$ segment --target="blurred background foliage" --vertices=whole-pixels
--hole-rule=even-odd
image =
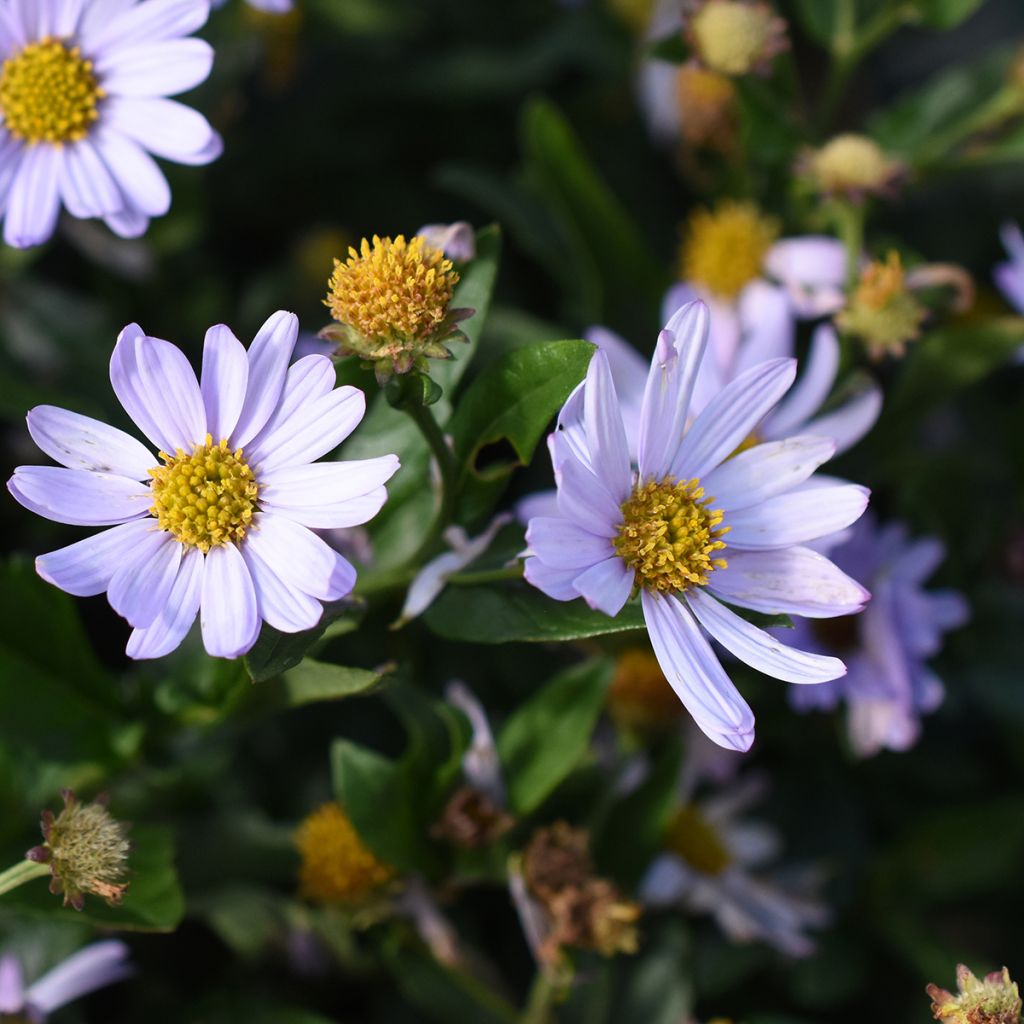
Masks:
[[[140,242],[118,242],[96,224],[68,221],[44,249],[0,252],[0,406],[8,467],[34,459],[21,416],[42,401],[125,424],[106,379],[115,333],[132,319],[197,356],[205,327],[223,320],[247,338],[273,308],[294,309],[311,332],[328,319],[321,302],[333,258],[364,235],[410,233],[423,223],[464,219],[502,229],[481,237],[474,306],[491,308],[473,327],[476,356],[442,367],[447,401],[527,344],[576,338],[591,324],[607,324],[649,352],[674,266],[680,224],[698,201],[752,194],[793,232],[815,226],[815,211],[791,173],[798,149],[844,129],[867,130],[914,172],[895,200],[873,208],[868,246],[966,266],[979,284],[976,309],[932,333],[903,360],[878,367],[888,397],[880,424],[835,470],[874,489],[874,508],[948,544],[938,582],[964,591],[974,614],[934,663],[948,694],[913,751],[858,761],[848,751],[839,715],[795,716],[779,683],[741,675],[760,724],[752,760],[772,781],[759,814],[782,830],[789,860],[822,864],[833,918],[812,957],[794,962],[762,945],[734,946],[708,919],[666,914],[643,919],[639,954],[609,961],[583,955],[558,1021],[676,1024],[690,1014],[762,1024],[928,1019],[924,982],[949,980],[956,962],[1021,971],[1024,839],[1024,415],[1019,324],[989,284],[1001,221],[1024,217],[1024,118],[997,132],[972,130],[1024,39],[1024,9],[1017,0],[796,0],[776,5],[789,24],[799,100],[773,79],[747,81],[741,96],[742,169],[711,162],[692,173],[648,137],[633,78],[642,50],[628,2],[305,0],[296,14],[269,18],[233,0],[203,30],[218,52],[213,76],[192,98],[226,137],[225,156],[207,169],[169,167],[175,206]],[[642,827],[669,798],[669,787],[646,792],[648,818],[626,832],[590,735],[610,729],[602,709],[612,670],[607,657],[620,637],[569,645],[456,643],[490,628],[516,640],[531,611],[450,592],[421,623],[390,633],[400,593],[338,616],[303,663],[266,637],[246,665],[211,661],[194,645],[156,663],[128,666],[121,652],[127,631],[100,597],[76,602],[35,578],[29,556],[73,540],[74,531],[28,516],[7,500],[0,514],[10,558],[0,582],[0,845],[11,862],[35,841],[35,819],[63,787],[113,793],[116,814],[135,823],[135,881],[120,911],[90,902],[79,916],[28,888],[0,901],[0,939],[36,974],[104,926],[147,932],[129,940],[140,977],[63,1011],[60,1021],[504,1021],[529,987],[533,965],[494,858],[458,863],[428,835],[469,738],[464,719],[438,700],[448,679],[464,678],[511,737],[499,741],[522,844],[531,826],[562,818],[591,828],[600,867],[627,889],[659,841]],[[485,978],[498,966],[497,1003],[477,977],[441,966],[403,920],[374,924],[297,900],[293,828],[332,796],[341,799],[367,843],[397,867],[450,881],[443,906],[468,946],[486,950]],[[387,408],[374,409],[349,454],[407,447],[392,501],[372,530],[378,569],[399,563],[415,545],[425,499],[426,451]],[[521,437],[499,431],[513,459],[530,462],[543,427],[580,374],[581,351],[562,349],[563,390],[539,400]],[[847,11],[892,32],[855,67],[839,20]],[[542,454],[513,478],[505,503],[550,479]],[[482,525],[504,479],[463,508],[467,526]],[[498,565],[521,547],[521,531],[505,529],[488,564]],[[667,780],[680,752],[678,736],[654,746]],[[550,639],[587,636],[585,621],[554,623]],[[843,60],[842,83],[824,120],[820,103]],[[372,390],[372,376],[349,366],[342,373]]]

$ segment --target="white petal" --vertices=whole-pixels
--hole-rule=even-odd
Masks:
[[[846,675],[845,665],[837,658],[809,653],[788,647],[777,638],[746,621],[699,588],[692,588],[686,595],[687,604],[702,626],[720,643],[736,657],[748,665],[770,676],[792,683],[808,684],[828,681]]]
[[[62,465],[69,468],[99,471],[148,482],[148,470],[159,464],[157,458],[138,441],[123,431],[86,416],[56,407],[43,405],[29,411],[27,422],[29,433],[41,450]]]
[[[695,378],[707,345],[709,319],[707,307],[700,301],[686,305],[676,312],[659,336],[645,390],[639,435],[639,470],[642,478],[661,478],[669,471],[682,439]]]
[[[776,494],[789,490],[802,483],[823,463],[833,456],[836,444],[828,437],[799,436],[758,445],[726,460],[708,474],[702,481],[706,494],[713,498],[713,506],[730,512],[757,504]],[[724,525],[731,524],[728,514]]]
[[[328,357],[318,354],[310,354],[299,359],[288,368],[283,389],[277,407],[259,433],[248,443],[247,452],[251,453],[260,450],[264,439],[283,425],[289,423],[294,417],[311,404],[329,395],[335,387],[337,376],[333,362]]]
[[[46,36],[67,37],[73,35],[78,27],[79,23],[86,0],[49,0],[49,10],[40,4],[41,15],[39,25],[39,36]]]
[[[628,600],[634,584],[634,572],[628,569],[617,554],[585,570],[574,581],[574,586],[590,607],[600,611],[611,617],[616,616]]]
[[[78,951],[33,983],[25,993],[26,1003],[37,1013],[47,1015],[81,996],[129,976],[133,972],[128,960],[128,948],[120,941],[110,940],[92,944]]]
[[[125,135],[102,126],[94,134],[95,143],[105,163],[124,195],[128,206],[149,217],[161,216],[167,213],[171,204],[170,188],[162,172],[153,159],[140,144]]]
[[[808,433],[802,426],[822,405],[830,392],[839,367],[840,349],[834,328],[829,324],[822,324],[815,331],[807,359],[797,381],[764,425],[763,435],[768,438],[780,438],[797,430]]]
[[[827,236],[805,236],[781,240],[771,247],[765,259],[765,271],[787,289],[797,315],[802,318],[814,318],[837,312],[844,302],[843,286],[846,274],[847,255],[845,245],[837,239]]]
[[[549,566],[536,556],[526,557],[524,564],[524,578],[532,585],[554,600],[563,601],[573,600],[581,597],[572,582],[579,574],[579,568],[566,569]]]
[[[46,143],[23,148],[19,165],[13,179],[8,197],[4,225],[4,241],[15,248],[25,248],[45,242],[52,234],[56,224],[60,206],[59,185],[63,164],[63,151]]]
[[[37,557],[35,564],[37,572],[42,578],[66,592],[81,597],[95,596],[106,591],[114,574],[121,562],[154,527],[153,521],[148,517],[114,527],[65,547]]]
[[[733,364],[732,378],[746,370],[771,359],[792,357],[794,353],[795,337],[795,326],[789,301],[783,290],[758,279],[747,285],[740,294],[738,302],[738,313],[742,336]]]
[[[388,455],[366,460],[318,463],[309,465],[290,466],[262,473],[259,477],[261,503],[266,509],[279,508],[301,509],[308,508],[328,508],[374,492],[397,472],[400,465],[396,456]]]
[[[630,457],[614,384],[607,356],[600,350],[592,357],[587,373],[584,390],[584,421],[594,471],[601,478],[612,497],[619,503],[624,502],[629,493],[632,478]]]
[[[19,961],[14,954],[8,953],[0,956],[0,1012],[12,1015],[19,1012],[23,1009],[25,996],[24,981]]]
[[[107,167],[90,140],[84,139],[64,147],[64,162],[61,174],[60,190],[65,206],[72,215],[81,218],[101,217],[119,212],[125,204],[121,191]]]
[[[250,573],[240,552],[234,544],[221,544],[212,548],[206,556],[201,592],[200,616],[203,641],[207,653],[214,657],[235,658],[247,652],[256,641],[261,626],[255,590]]]
[[[878,418],[882,407],[883,398],[881,389],[872,383],[848,399],[838,408],[815,418],[806,423],[803,428],[805,432],[830,437],[836,442],[836,454],[840,454],[849,449],[871,430]]]
[[[106,50],[187,35],[202,27],[209,15],[209,0],[145,0],[133,6],[115,5],[113,16],[103,21],[90,19],[83,24],[82,37],[83,49],[97,60]]]
[[[182,351],[171,343],[154,337],[136,337],[133,345],[140,386],[140,392],[151,416],[158,426],[162,435],[172,443],[174,449],[164,449],[171,455],[178,447],[189,453],[195,444],[203,442],[207,433],[206,415],[201,392],[193,369]]]
[[[786,547],[811,541],[843,529],[858,519],[867,506],[870,492],[861,486],[840,484],[802,489],[775,496],[757,505],[734,512],[729,517],[730,532],[726,544],[744,549],[761,550]]]
[[[292,352],[298,335],[298,320],[294,314],[278,311],[269,318],[257,334],[248,351],[249,369],[246,399],[231,441],[234,447],[243,447],[258,434],[277,408],[284,387]]]
[[[235,427],[245,399],[249,365],[244,347],[227,326],[220,324],[210,328],[205,336],[201,379],[201,392],[207,420],[207,430],[213,437],[215,443],[230,436]]]
[[[387,489],[381,486],[363,495],[343,501],[338,501],[320,505],[312,504],[302,506],[264,505],[266,511],[313,529],[340,529],[364,524],[376,515],[387,499]]]
[[[182,546],[169,532],[154,530],[138,540],[135,547],[113,575],[108,590],[108,599],[113,609],[136,628],[144,628],[150,625],[164,608],[169,598],[181,562]]]
[[[150,625],[143,629],[136,628],[132,633],[127,644],[126,653],[134,659],[150,659],[164,656],[177,648],[192,627],[199,609],[203,570],[205,562],[203,554],[195,547],[184,551],[171,591],[162,609]]]
[[[129,324],[119,334],[110,362],[110,378],[113,390],[122,406],[131,419],[158,450],[173,453],[177,445],[173,437],[164,433],[162,426],[150,411],[150,403],[143,380],[140,363],[140,347],[145,340],[144,331],[136,324]]]
[[[608,537],[612,537],[623,518],[619,505],[596,476],[572,457],[567,457],[561,464],[558,491],[558,502],[560,514],[593,534]]]
[[[203,39],[187,38],[141,44],[109,50],[94,64],[107,95],[145,97],[170,96],[197,86],[207,78],[212,67],[214,51]],[[104,106],[104,117],[118,119],[114,111],[120,106],[115,99]],[[149,130],[162,136],[166,125],[157,120],[156,124]],[[144,139],[130,132],[139,141],[151,149]]]
[[[174,100],[163,98],[114,97],[109,100],[104,113],[104,124],[110,132],[131,141],[154,155],[178,162],[186,162],[189,156],[203,151],[210,143],[214,131],[204,116],[191,108]]]
[[[118,212],[104,217],[105,222],[112,232],[122,238],[133,239],[141,237],[148,229],[150,218],[141,212],[128,205]]]
[[[593,534],[567,519],[556,517],[538,517],[531,519],[525,535],[530,553],[536,555],[552,568],[576,569],[577,573],[612,556],[614,552],[610,539]]]
[[[151,490],[138,482],[122,476],[59,467],[31,466],[17,468],[8,483],[8,489],[23,506],[43,517],[69,525],[102,526],[123,523],[147,514],[152,500]]]
[[[732,604],[769,614],[793,614],[814,618],[823,618],[853,614],[861,610],[870,596],[862,586],[844,573],[823,555],[805,547],[791,547],[778,550],[762,551],[726,550],[728,566],[711,574],[708,589],[717,596]]]
[[[318,536],[305,527],[291,520],[264,512],[257,516],[245,539],[245,547],[252,549],[275,574],[290,585],[319,600],[334,601],[346,596],[352,591],[356,581],[356,572],[350,563]]]
[[[679,479],[702,478],[731,455],[754,430],[766,414],[791,385],[796,374],[796,360],[780,359],[761,364],[743,373],[727,385],[698,416],[687,433],[671,465],[670,474]]]
[[[293,633],[311,629],[317,625],[323,613],[321,604],[302,590],[283,580],[257,553],[251,544],[243,544],[242,554],[254,583],[260,617],[274,628],[286,633]]]
[[[643,609],[653,647],[665,676],[698,725],[710,739],[722,746],[741,751],[749,749],[753,741],[754,719],[752,712],[722,668],[716,656],[686,607],[672,595],[658,596],[644,589],[641,595]]]

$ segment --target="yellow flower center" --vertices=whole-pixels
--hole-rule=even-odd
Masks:
[[[763,216],[755,204],[725,201],[712,210],[700,208],[693,213],[685,226],[679,260],[679,271],[681,279],[695,284],[724,299],[734,299],[748,283],[760,276],[764,257],[778,234],[778,224],[774,219]]]
[[[732,855],[716,830],[695,805],[687,804],[676,811],[669,825],[665,842],[666,847],[699,872],[713,876],[719,875],[732,863]]]
[[[215,444],[208,433],[204,444],[197,444],[190,455],[178,449],[174,456],[159,452],[165,465],[150,470],[153,496],[152,514],[157,518],[161,529],[169,531],[184,545],[198,548],[205,554],[215,545],[240,541],[244,536],[257,509],[258,487],[253,471],[242,457],[241,448],[232,452],[225,439]]]
[[[895,173],[895,165],[872,139],[861,135],[848,133],[837,136],[815,153],[811,159],[811,166],[819,187],[826,192],[854,192],[877,191],[889,183]]]
[[[350,247],[347,261],[335,260],[326,302],[335,320],[352,328],[365,338],[382,343],[425,339],[437,330],[445,319],[454,288],[459,278],[451,263],[440,251],[426,245],[421,237],[416,236],[407,242],[403,236],[393,239],[374,236],[372,245],[363,238],[359,252]]]
[[[680,115],[680,129],[686,142],[696,146],[706,145],[728,150],[733,141],[735,125],[734,111],[736,91],[730,79],[723,75],[692,64],[684,64],[678,68],[676,79],[676,94]]]
[[[886,353],[901,354],[907,343],[918,337],[927,311],[907,288],[899,254],[891,251],[885,262],[873,261],[862,270],[859,282],[847,307],[837,315],[836,322],[840,329],[863,339],[873,356],[880,357]]]
[[[298,828],[295,839],[301,858],[299,875],[300,893],[304,898],[317,903],[357,903],[391,880],[395,870],[380,862],[360,840],[349,818],[338,804],[333,802],[325,804],[308,816]]]
[[[781,26],[778,18],[768,6],[736,0],[709,0],[693,17],[690,28],[699,55],[709,69],[728,75],[744,75],[754,70],[777,50]]]
[[[613,543],[617,553],[638,578],[637,583],[650,591],[675,592],[708,583],[708,573],[727,566],[726,559],[714,556],[727,545],[721,538],[730,528],[722,526],[723,512],[709,508],[713,498],[706,498],[698,480],[677,481],[666,478],[659,483],[654,481],[638,485],[621,507],[623,519]]]
[[[31,144],[42,142],[60,144],[83,139],[98,117],[97,104],[105,95],[94,74],[92,62],[82,57],[79,47],[68,47],[58,39],[48,37],[28,45],[4,62],[0,76],[0,107],[6,129],[15,137]]]
[[[632,649],[624,652],[617,660],[616,671],[608,696],[609,709],[615,722],[622,728],[645,730],[673,727],[683,712],[683,706],[667,681],[655,656],[648,650]]]

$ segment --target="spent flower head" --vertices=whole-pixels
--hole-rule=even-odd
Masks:
[[[378,859],[362,841],[345,811],[335,802],[329,802],[312,812],[299,826],[294,837],[300,856],[299,883],[301,895],[313,903],[358,905],[380,890],[395,878],[395,870]]]
[[[846,133],[836,136],[819,149],[810,153],[804,160],[804,169],[815,189],[826,195],[840,195],[854,200],[887,192],[905,171],[902,164],[888,157],[879,145],[869,137],[853,133]]]
[[[648,650],[633,648],[625,651],[617,658],[615,675],[608,693],[608,709],[617,727],[632,732],[647,733],[662,732],[676,727],[683,714],[683,708],[667,680],[654,654]]]
[[[693,63],[687,63],[677,68],[675,78],[675,98],[678,109],[678,125],[683,141],[694,147],[705,147],[722,152],[730,152],[735,145],[737,129],[736,106],[736,87],[728,76]]]
[[[964,964],[958,964],[957,969],[958,994],[954,994],[933,984],[926,986],[926,992],[932,1000],[931,1008],[935,1019],[950,1024],[1019,1024],[1021,1019],[1022,1003],[1017,984],[1012,982],[1007,968],[987,974],[983,979],[978,979]]]
[[[768,71],[775,56],[789,47],[785,22],[768,3],[751,0],[703,0],[688,22],[688,36],[702,63],[711,70],[726,75],[737,76]]]
[[[445,342],[465,339],[455,324],[472,314],[470,310],[453,310],[449,308],[459,276],[449,258],[419,235],[407,240],[401,234],[395,238],[374,236],[372,243],[364,238],[358,251],[351,247],[345,261],[336,258],[325,303],[336,323],[323,329],[321,336],[338,343],[341,355],[354,355],[373,364],[379,380],[417,370],[426,371],[429,358],[451,358]]]
[[[111,906],[120,903],[127,888],[127,863],[130,847],[126,832],[126,826],[110,815],[103,797],[91,803],[81,803],[70,789],[62,792],[64,807],[57,815],[46,809],[42,814],[41,827],[44,843],[29,850],[26,856],[31,860],[49,865],[51,873],[50,892],[64,895],[64,904],[80,911],[83,907],[85,894],[100,896]]]

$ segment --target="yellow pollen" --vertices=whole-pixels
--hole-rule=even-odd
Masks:
[[[710,572],[727,566],[726,559],[714,555],[727,546],[721,538],[730,528],[722,526],[723,512],[709,508],[713,498],[706,498],[698,480],[674,481],[667,477],[662,481],[639,484],[621,507],[623,521],[613,542],[616,552],[636,575],[637,584],[653,591],[672,592],[684,591],[694,585],[706,585]]]
[[[731,80],[726,76],[693,64],[684,64],[678,68],[676,76],[676,95],[680,116],[680,129],[686,142],[694,146],[704,145],[727,151],[734,143],[736,90]]]
[[[876,142],[866,136],[846,132],[833,139],[811,156],[811,168],[821,190],[825,192],[849,192],[858,193],[879,191],[889,184],[896,175],[898,166],[888,158]]]
[[[842,331],[861,337],[873,358],[880,358],[887,354],[903,354],[906,343],[919,337],[921,326],[927,315],[927,310],[906,286],[905,277],[898,252],[891,251],[885,262],[873,261],[863,269],[857,286],[848,305],[836,317],[836,322]]]
[[[347,261],[335,260],[326,303],[335,320],[357,331],[362,337],[380,343],[426,339],[442,325],[459,276],[443,253],[426,245],[421,237],[415,236],[408,241],[400,235],[394,239],[373,237],[372,245],[364,237],[359,252],[350,247]]]
[[[45,142],[57,145],[84,139],[98,116],[97,104],[105,95],[94,74],[92,62],[82,57],[79,47],[68,47],[58,39],[47,37],[37,42],[30,43],[4,62],[0,75],[0,110],[5,128],[16,138],[32,144]]]
[[[760,276],[764,257],[778,234],[778,224],[774,219],[763,216],[753,203],[726,201],[718,204],[714,210],[699,207],[690,217],[684,228],[679,258],[679,272],[681,279],[695,284],[724,299],[734,299],[747,284]]]
[[[299,826],[294,838],[301,857],[299,876],[300,892],[304,898],[317,903],[357,903],[390,881],[394,875],[393,868],[380,862],[360,840],[349,818],[338,804],[331,802],[323,805],[307,817]]]
[[[732,863],[732,856],[717,831],[694,804],[686,804],[676,811],[669,825],[665,841],[666,847],[699,872],[713,876],[719,875]]]
[[[758,69],[784,46],[784,24],[767,5],[736,0],[707,0],[691,21],[690,29],[697,50],[704,64],[713,71],[729,75],[744,75]]]
[[[197,444],[190,455],[178,449],[174,456],[159,452],[165,465],[151,469],[153,500],[151,510],[161,529],[169,531],[185,546],[199,548],[204,554],[216,545],[240,541],[244,536],[257,509],[258,487],[253,471],[243,459],[241,448],[232,452],[225,439],[216,444],[208,433],[204,444]]]

